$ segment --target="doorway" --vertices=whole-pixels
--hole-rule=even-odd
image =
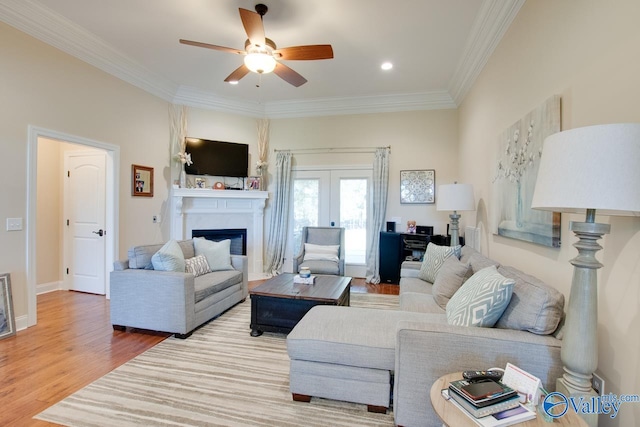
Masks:
[[[366,277],[366,251],[368,239],[367,232],[367,222],[372,217],[370,196],[372,176],[372,169],[370,164],[356,167],[334,168],[297,169],[293,171],[292,182],[291,220],[293,232],[289,236],[287,255],[289,271],[292,267],[291,259],[295,256],[301,245],[301,234],[303,226],[332,226],[345,228],[345,275],[355,277]]]
[[[82,149],[91,149],[102,153],[105,159],[104,176],[104,228],[107,232],[104,236],[104,245],[105,251],[100,264],[111,267],[115,259],[118,242],[118,225],[117,221],[118,201],[117,191],[118,187],[119,153],[119,147],[114,145],[84,138],[47,129],[30,126],[28,130],[27,205],[27,290],[28,302],[27,327],[37,324],[38,263],[38,239],[43,237],[38,235],[37,222],[38,216],[48,215],[48,212],[39,212],[38,205],[38,162],[64,162],[61,158],[48,159],[38,157],[38,148],[40,144],[58,144],[67,146],[71,144]],[[108,276],[111,268],[106,268],[99,273],[99,281],[104,284],[107,298],[109,298]],[[63,276],[67,275],[65,265],[59,265]],[[64,230],[66,219],[60,225],[60,229]],[[67,285],[62,283],[59,289],[65,289]]]

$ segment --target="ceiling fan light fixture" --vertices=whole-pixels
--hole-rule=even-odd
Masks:
[[[276,65],[276,60],[270,55],[266,53],[249,53],[244,57],[244,62],[247,68],[253,72],[261,74],[266,74],[271,72],[275,69]]]

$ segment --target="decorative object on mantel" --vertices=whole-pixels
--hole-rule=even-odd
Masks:
[[[258,155],[259,159],[256,163],[256,173],[261,177],[258,190],[267,190],[267,179],[268,160],[269,131],[270,121],[267,119],[261,119],[257,121],[258,137]]]
[[[10,274],[6,273],[0,275],[0,339],[7,338],[15,335],[16,333],[15,319],[13,307],[11,284]]]
[[[186,181],[185,164],[191,165],[192,163],[190,154],[186,153],[186,144],[187,120],[187,116],[186,107],[171,104],[169,108],[170,122],[170,140],[173,147],[172,152],[176,153],[173,158],[176,160],[180,168],[178,182],[181,188],[186,188]]]
[[[560,96],[555,95],[511,126],[499,136],[495,175],[493,181],[493,218],[492,225],[494,234],[553,247],[560,247],[560,213],[535,211],[530,208],[540,160],[544,138],[552,134],[560,131]]]
[[[638,189],[640,178],[640,124],[611,124],[578,128],[554,134],[546,138],[532,202],[533,209],[571,213],[587,213],[585,222],[570,222],[569,227],[579,239],[574,245],[578,251],[578,256],[570,261],[574,268],[573,277],[567,311],[561,357],[565,372],[562,378],[557,380],[556,390],[566,395],[589,399],[598,395],[591,387],[592,374],[598,366],[597,323],[597,271],[602,265],[595,257],[595,253],[602,248],[596,241],[610,232],[610,224],[595,223],[596,210],[602,215],[640,216],[640,193]],[[591,414],[584,417],[591,426],[597,425],[597,414]]]
[[[435,170],[406,170],[400,172],[400,179],[401,185],[400,192],[401,204],[431,204],[435,202]]]
[[[154,168],[132,164],[132,184],[131,191],[132,196],[153,197],[154,193]]]
[[[247,178],[246,183],[246,189],[249,190],[260,190],[262,186],[261,185],[261,177],[257,176],[251,176]]]
[[[450,231],[451,235],[450,246],[455,246],[459,245],[459,220],[460,216],[456,211],[471,211],[475,210],[475,202],[473,186],[470,184],[459,184],[455,182],[452,184],[439,185],[438,192],[437,211],[454,211],[450,216],[451,224]]]

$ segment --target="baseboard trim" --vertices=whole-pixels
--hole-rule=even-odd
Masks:
[[[36,294],[39,295],[55,291],[62,290],[62,281],[54,281],[56,282],[51,282],[42,284],[38,284],[36,287]]]

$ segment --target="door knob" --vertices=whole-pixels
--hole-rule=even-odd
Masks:
[[[330,224],[332,228],[333,227],[335,226],[335,222],[333,221],[332,220]]]
[[[104,230],[101,229],[97,231],[93,231],[92,233],[97,234],[102,237],[102,236],[107,233],[105,233]]]

